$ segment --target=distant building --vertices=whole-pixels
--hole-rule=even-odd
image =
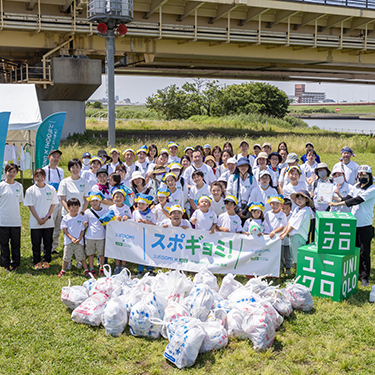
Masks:
[[[297,98],[297,102],[300,103],[315,103],[324,102],[326,99],[326,93],[324,92],[306,92],[305,89],[305,84],[296,84],[295,87],[295,97]]]

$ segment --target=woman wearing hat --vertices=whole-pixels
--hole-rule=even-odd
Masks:
[[[154,191],[152,187],[146,186],[146,182],[142,172],[140,171],[134,171],[132,175],[131,181],[132,189],[135,197],[138,194],[143,194],[150,195],[154,197]],[[135,202],[133,207],[137,207]]]
[[[220,174],[218,168],[217,169],[215,158],[211,155],[209,155],[205,157],[205,159],[204,163],[212,168],[214,174],[216,178],[216,179],[220,177]]]
[[[248,159],[243,157],[238,160],[237,164],[236,169],[233,175],[229,177],[226,193],[228,195],[234,196],[238,201],[238,214],[245,222],[246,218],[242,213],[242,210],[246,209],[250,196],[251,192],[255,185],[254,176],[253,176],[251,167]]]
[[[333,168],[331,175],[334,185],[334,191],[333,200],[339,196],[334,192],[338,190],[339,194],[344,198],[349,195],[353,196],[355,188],[354,186],[347,183],[345,179],[345,175],[343,169],[342,171],[341,166],[337,166]],[[331,206],[330,209],[331,212],[351,212],[351,208],[346,206]]]
[[[312,194],[311,194],[313,198],[315,209],[318,211],[324,211],[328,210],[329,205],[325,202],[321,202],[319,199],[318,195],[319,187],[321,184],[332,184],[333,182],[330,178],[331,173],[326,163],[319,163],[316,169],[315,170],[315,175],[317,176],[317,180],[314,181],[312,188]]]
[[[296,269],[297,260],[298,248],[305,245],[308,239],[309,229],[310,229],[311,207],[313,207],[313,202],[307,190],[302,189],[297,192],[291,194],[291,198],[297,208],[293,212],[291,217],[287,225],[280,235],[280,239],[283,240],[286,236],[290,236],[290,242],[291,250]]]
[[[358,170],[357,183],[352,194],[345,197],[341,195],[337,188],[335,192],[338,196],[339,202],[331,202],[328,204],[332,207],[343,206],[352,207],[351,213],[357,218],[357,223],[356,246],[360,247],[360,257],[359,276],[364,287],[369,285],[369,279],[371,267],[371,259],[370,255],[371,249],[371,241],[374,236],[374,227],[372,227],[373,217],[373,213],[375,202],[375,187],[373,184],[372,168],[368,165],[361,165]]]
[[[119,159],[121,154],[120,150],[116,148],[112,148],[110,151],[111,161],[110,163],[106,165],[107,170],[109,175],[114,172],[116,171],[116,167],[121,164],[122,164],[121,160]]]

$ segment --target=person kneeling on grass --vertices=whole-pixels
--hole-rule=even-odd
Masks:
[[[99,273],[104,274],[103,268],[104,262],[105,238],[106,237],[105,228],[101,224],[99,218],[107,213],[107,209],[100,206],[105,197],[101,192],[96,192],[90,191],[87,200],[91,203],[91,208],[85,211],[85,220],[84,225],[88,227],[86,234],[86,254],[88,257],[90,272],[94,277],[97,277],[94,267],[94,257],[96,252],[98,256],[100,266]]]
[[[178,205],[173,205],[169,210],[170,215],[170,219],[167,219],[163,221],[160,225],[165,228],[170,227],[180,227],[184,229],[192,228],[188,220],[182,218],[184,211],[182,207]]]
[[[89,271],[87,267],[86,259],[84,251],[84,247],[83,238],[85,230],[84,222],[86,221],[84,214],[79,214],[80,202],[77,198],[70,198],[66,204],[68,209],[68,214],[63,217],[61,225],[64,235],[64,248],[62,268],[58,276],[61,277],[65,275],[67,264],[71,261],[74,252],[77,262],[81,262],[84,269],[84,273],[85,277],[89,277]]]
[[[297,260],[298,248],[305,245],[307,241],[310,227],[310,222],[311,212],[310,207],[313,207],[313,202],[307,190],[302,189],[295,193],[291,194],[291,198],[297,206],[293,211],[290,219],[287,225],[280,235],[280,239],[284,240],[285,237],[289,235],[290,239],[290,245],[293,259],[295,264],[295,269],[297,266]]]

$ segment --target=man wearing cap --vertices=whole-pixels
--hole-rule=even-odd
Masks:
[[[228,182],[229,179],[231,175],[233,175],[235,171],[237,163],[237,160],[234,158],[236,157],[232,157],[227,160],[227,170],[221,174],[219,178],[218,177],[218,181],[224,181]]]
[[[85,171],[90,169],[90,164],[91,154],[88,152],[84,152],[82,156],[82,167],[81,172]]]
[[[249,146],[248,142],[246,140],[242,140],[239,145],[240,151],[240,153],[234,156],[236,160],[238,160],[243,157],[247,158],[249,161],[251,167],[253,168],[255,158],[248,154]]]
[[[214,173],[212,169],[212,168],[205,164],[203,164],[203,157],[201,151],[197,150],[195,150],[192,155],[193,159],[193,163],[186,169],[183,175],[183,177],[190,187],[195,185],[194,180],[193,182],[192,176],[193,172],[199,170],[203,172],[204,176],[204,182],[208,185],[209,185],[216,180]]]
[[[146,159],[148,151],[148,147],[146,145],[142,145],[137,151],[137,154],[138,160],[135,162],[136,170],[140,171],[143,175],[144,176],[146,175],[148,166],[150,163],[147,162]]]
[[[279,194],[283,194],[282,190],[285,185],[290,182],[290,180],[287,171],[289,167],[294,166],[298,166],[299,159],[297,154],[293,153],[289,153],[287,157],[286,162],[287,166],[282,169],[280,173],[279,180]],[[305,182],[306,184],[306,174],[300,168],[300,175],[299,182]]]
[[[333,167],[340,166],[341,166],[341,168],[344,172],[346,180],[348,184],[354,185],[358,173],[358,169],[359,167],[357,163],[351,160],[352,155],[354,158],[355,156],[352,150],[349,146],[344,146],[341,150],[341,157],[340,162],[336,163]]]
[[[262,146],[262,151],[266,153],[268,155],[270,154],[272,150],[272,146],[269,142],[265,142]]]
[[[307,160],[307,155],[308,151],[313,150],[314,150],[314,146],[312,142],[307,142],[305,145],[306,153],[300,158],[303,163],[305,163]],[[320,158],[318,154],[316,154],[315,162],[320,163]]]
[[[112,159],[110,163],[106,165],[106,168],[108,172],[108,175],[116,171],[116,167],[122,163],[119,158],[120,156],[120,150],[116,149],[118,148],[114,148],[110,150],[110,154],[111,158]]]
[[[126,149],[123,153],[123,154],[125,161],[126,171],[125,178],[126,180],[130,180],[133,172],[136,171],[136,167],[134,163],[135,155],[135,153],[133,149]]]
[[[374,227],[372,226],[374,213],[375,197],[375,188],[373,181],[372,168],[368,165],[361,165],[358,169],[358,174],[357,178],[359,182],[354,188],[352,195],[348,195],[344,198],[337,189],[335,192],[339,197],[337,202],[331,202],[328,204],[332,207],[343,206],[352,207],[352,214],[356,217],[357,221],[356,246],[360,248],[360,255],[359,276],[361,279],[362,286],[365,287],[369,285],[369,279],[371,268],[371,242],[374,235]]]
[[[62,152],[59,150],[51,150],[48,157],[49,163],[47,166],[43,167],[46,173],[45,183],[50,185],[54,187],[57,193],[60,182],[64,179],[64,170],[57,166],[61,159]],[[59,244],[59,237],[61,230],[60,225],[61,227],[62,213],[62,206],[61,199],[62,198],[58,197],[59,203],[55,205],[53,213],[51,214],[54,224],[53,241],[52,250],[51,254],[57,254],[56,250]]]

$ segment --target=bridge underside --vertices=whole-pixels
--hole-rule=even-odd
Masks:
[[[375,84],[375,10],[364,8],[331,6],[299,1],[255,0],[218,0],[196,1],[172,0],[134,0],[134,21],[128,24],[128,34],[116,37],[116,74],[187,77],[276,80],[292,80],[337,82]],[[87,22],[85,0],[9,0],[0,0],[1,9],[0,28],[0,55],[2,59],[2,82],[34,82],[38,84],[53,84],[53,76],[48,69],[50,58],[60,56],[86,57],[105,60],[105,38],[97,36],[96,25]],[[367,4],[361,0],[353,3]]]

